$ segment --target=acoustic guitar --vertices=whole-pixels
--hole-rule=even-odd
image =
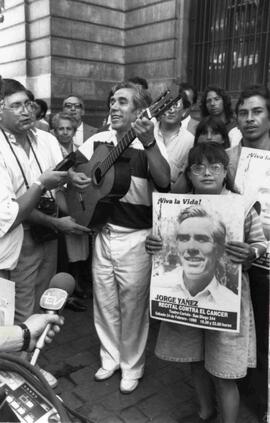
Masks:
[[[131,178],[129,167],[129,160],[122,156],[124,152],[134,140],[137,136],[132,127],[118,143],[116,146],[100,145],[96,148],[91,158],[88,162],[81,164],[76,167],[76,171],[85,173],[92,181],[85,190],[80,191],[71,184],[67,186],[66,197],[69,213],[79,224],[92,227],[99,226],[106,223],[110,210],[112,202],[124,196],[127,192],[130,186]],[[154,102],[140,114],[140,118],[145,117],[149,119],[154,117],[158,118],[175,103],[181,99],[181,94],[173,98],[170,93],[170,91],[166,91]]]

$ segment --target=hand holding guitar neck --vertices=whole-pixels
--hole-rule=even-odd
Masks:
[[[153,122],[145,117],[141,117],[143,118],[138,118],[133,124],[132,126],[135,132],[137,137],[141,142],[143,144],[144,148],[148,149],[150,146],[154,146],[155,145],[154,136],[154,126]]]

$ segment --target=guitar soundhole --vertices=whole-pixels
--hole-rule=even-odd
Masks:
[[[99,168],[97,168],[94,173],[95,175],[95,180],[98,185],[100,183],[102,178],[101,169]]]

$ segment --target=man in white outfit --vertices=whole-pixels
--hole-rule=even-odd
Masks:
[[[120,200],[112,202],[110,217],[96,237],[93,259],[94,317],[95,325],[101,344],[100,352],[101,362],[101,368],[95,373],[95,379],[99,381],[104,380],[112,376],[115,371],[120,368],[122,377],[119,390],[123,393],[130,393],[137,387],[144,371],[145,353],[149,324],[148,298],[150,281],[151,260],[145,250],[144,242],[152,227],[152,201],[151,197],[154,187],[160,191],[169,191],[170,173],[169,166],[156,142],[153,132],[153,123],[146,118],[138,118],[141,110],[149,104],[149,93],[141,90],[134,84],[128,82],[116,85],[113,89],[110,101],[110,113],[112,130],[107,131],[96,134],[84,143],[79,150],[84,161],[88,161],[93,153],[95,143],[108,143],[117,145],[128,131],[133,127],[137,137],[123,155],[129,160],[129,169],[131,181],[128,191]],[[76,187],[84,189],[92,181],[82,173],[73,172],[71,176]]]

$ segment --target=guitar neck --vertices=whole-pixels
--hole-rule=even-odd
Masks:
[[[113,147],[111,151],[100,165],[101,177],[103,177],[107,172],[115,163],[118,159],[134,140],[136,138],[136,134],[132,127],[118,143],[115,147]]]
[[[97,171],[98,175],[95,177],[100,180],[108,171],[115,163],[136,137],[135,131],[131,128],[118,143],[110,152],[100,165]],[[140,116],[140,118],[145,117],[149,119],[160,116],[163,113],[170,108],[172,104],[173,104],[181,98],[181,94],[180,94],[174,98],[168,98],[169,91],[167,91],[159,97],[150,107],[144,110]]]

